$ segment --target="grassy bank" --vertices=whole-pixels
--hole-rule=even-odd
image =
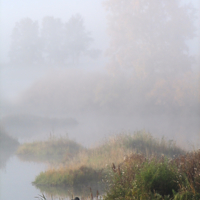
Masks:
[[[24,160],[28,160],[46,162],[46,161],[51,162],[56,161],[54,162],[58,163],[64,160],[69,160],[73,158],[78,152],[84,150],[84,147],[74,141],[71,140],[67,137],[63,137],[57,138],[53,136],[52,136],[46,141],[37,141],[30,143],[21,144],[17,151],[17,155],[22,159]]]
[[[108,189],[104,199],[106,200],[121,199],[134,200],[140,200],[142,199],[149,200],[200,200],[200,151],[196,151],[178,157],[173,159],[171,159],[164,157],[159,158],[155,156],[148,159],[143,155],[139,154],[134,154],[129,157],[122,165],[117,166],[113,165],[112,170],[109,175],[108,179],[110,188]]]
[[[70,159],[63,157],[62,164],[57,163],[53,166],[44,172],[42,172],[35,178],[34,184],[38,186],[40,185],[59,186],[65,186],[89,183],[93,181],[96,182],[101,181],[109,173],[109,169],[112,164],[120,165],[125,162],[128,157],[133,154],[140,153],[148,158],[153,155],[160,158],[163,154],[170,158],[180,155],[185,153],[185,151],[177,147],[174,141],[168,141],[164,138],[160,139],[153,138],[151,134],[145,131],[138,131],[133,134],[127,133],[118,134],[108,139],[95,147],[88,149],[80,149],[76,155]]]

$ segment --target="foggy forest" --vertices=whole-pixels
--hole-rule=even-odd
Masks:
[[[178,180],[182,184],[180,188],[173,183],[173,190],[162,189],[153,187],[146,190],[140,188],[129,193],[126,185],[131,185],[128,177],[137,171],[131,160],[137,160],[137,165],[141,170],[140,176],[134,175],[139,183],[145,185],[145,174],[147,170],[143,164],[150,155],[154,155],[157,160],[149,161],[149,166],[157,166],[161,155],[165,155],[169,159],[174,159],[174,164],[179,162],[178,156],[182,155],[182,162],[187,162],[189,158],[199,173],[200,122],[200,3],[196,0],[103,0],[95,2],[89,0],[83,1],[50,1],[36,2],[18,0],[15,2],[2,0],[0,9],[1,13],[0,84],[0,125],[1,129],[0,138],[0,200],[5,200],[6,195],[11,199],[32,199],[39,194],[38,199],[52,198],[56,199],[65,198],[73,199],[72,193],[77,196],[88,196],[83,191],[88,190],[90,197],[96,199],[102,198],[106,200],[117,199],[147,199],[147,193],[150,199],[200,199],[199,176],[193,179],[189,176],[188,181]],[[12,179],[19,179],[16,172],[19,168],[22,175],[27,169],[27,178],[30,190],[25,196],[15,195],[19,193],[27,193],[18,188],[14,189],[13,196],[8,192],[14,187],[15,182],[11,184]],[[64,185],[71,188],[67,193],[63,186],[58,189],[51,189],[54,184],[58,187],[57,179],[53,180],[47,176],[52,173],[62,173],[68,178]],[[71,174],[80,172],[85,175],[84,184],[89,180],[94,182],[86,189],[80,189],[76,184],[76,179],[70,180]],[[110,176],[110,171],[104,166],[110,166],[114,178],[109,178],[109,191],[93,183]],[[124,170],[123,189],[119,192],[118,182],[120,175],[120,169]],[[173,175],[167,171],[169,177],[180,177],[190,173],[183,170],[178,164],[180,175]],[[186,182],[195,190],[184,189]],[[91,187],[97,193],[97,197],[93,196]],[[62,168],[55,169],[62,164]],[[159,198],[151,191],[155,191]]]

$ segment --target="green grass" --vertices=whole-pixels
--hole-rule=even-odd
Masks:
[[[105,200],[121,199],[128,200],[138,200],[142,199],[149,200],[147,199],[154,200],[173,200],[200,200],[200,151],[196,151],[178,157],[173,159],[165,158],[164,156],[160,158],[154,156],[148,159],[142,154],[134,154],[127,159],[123,164],[117,167],[116,168],[114,164],[107,180],[110,186],[105,196]]]
[[[65,168],[57,170],[55,169],[51,169],[45,172],[42,172],[38,175],[33,183],[35,185],[40,186],[38,185],[55,186],[76,186],[81,184],[85,184],[93,182],[96,183],[101,180],[102,176],[102,170],[98,170],[98,171],[88,167],[84,166],[81,167],[75,170],[69,170]]]
[[[21,159],[26,160],[39,161],[44,162],[48,161],[50,162],[54,161],[58,163],[62,161],[63,160],[67,160],[71,159],[80,151],[84,149],[81,145],[71,140],[66,137],[62,137],[58,138],[54,137],[50,137],[47,141],[36,141],[31,143],[27,143],[20,145],[17,151],[17,154]]]

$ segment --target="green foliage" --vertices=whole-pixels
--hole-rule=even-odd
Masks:
[[[70,170],[64,169],[62,172],[57,170],[49,170],[45,172],[42,172],[38,175],[33,183],[35,185],[39,186],[39,185],[58,186],[72,186],[81,184],[85,184],[89,182],[97,182],[101,180],[102,178],[102,170],[98,170],[98,171],[91,168],[85,166],[81,166],[81,167],[75,170]]]
[[[200,198],[200,151],[192,152],[185,155],[182,155],[172,160],[162,157],[160,158],[154,157],[147,159],[143,155],[139,154],[134,154],[130,157],[121,165],[117,167],[113,164],[112,171],[108,179],[110,186],[105,197],[105,200],[122,199],[130,199],[128,200],[137,199],[157,199],[168,200],[172,199],[177,200],[196,200]]]
[[[137,189],[141,194],[146,192],[149,191],[153,193],[157,193],[163,196],[166,195],[170,195],[170,197],[173,193],[173,190],[177,192],[179,188],[178,182],[176,181],[178,176],[178,171],[173,169],[173,167],[169,165],[168,164],[167,160],[166,160],[162,162],[157,162],[155,159],[149,162],[145,162],[144,165],[141,170],[140,173],[136,174],[135,181],[137,185]]]
[[[72,152],[74,145],[68,145],[68,148],[63,148],[63,152],[60,160],[57,160],[56,165],[55,163],[56,168],[52,167],[45,172],[43,172],[36,178],[34,183],[38,186],[45,185],[57,186],[70,185],[76,185],[80,183],[88,183],[94,181],[98,181],[102,179],[106,173],[107,177],[109,173],[109,167],[112,163],[116,163],[118,165],[123,165],[126,161],[126,157],[132,157],[140,163],[144,161],[144,157],[134,156],[136,152],[142,153],[147,157],[153,154],[159,156],[157,157],[162,157],[161,153],[165,153],[168,157],[172,157],[174,154],[178,155],[185,152],[182,149],[177,147],[174,142],[168,141],[163,138],[160,140],[153,138],[151,134],[144,131],[138,131],[133,134],[127,133],[119,134],[112,137],[107,140],[102,144],[92,148],[88,149],[79,148],[78,152],[73,153],[74,156],[68,157],[70,151]],[[46,150],[46,142],[27,144],[30,148],[38,153],[38,157],[42,157],[46,154],[47,150],[52,152],[50,155],[53,157],[54,154],[58,155],[59,150],[62,146],[62,142],[66,144],[66,141],[62,139],[61,141],[54,138],[54,142],[48,141],[48,149]],[[59,161],[62,161],[63,166],[59,166]],[[139,168],[135,167],[134,172],[136,172]],[[51,149],[53,144],[54,144],[55,149]],[[119,185],[123,189],[127,187]],[[165,174],[169,175],[168,170]],[[128,168],[131,173],[133,172]],[[129,185],[129,182],[126,183]]]

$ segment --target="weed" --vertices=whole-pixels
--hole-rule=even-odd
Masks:
[[[123,163],[116,167],[113,163],[112,171],[110,171],[110,175],[108,178],[109,186],[110,186],[105,197],[105,200],[118,199],[130,199],[128,200],[137,199],[163,199],[168,200],[172,199],[177,200],[195,200],[200,199],[200,150],[195,152],[191,152],[185,155],[181,155],[178,157],[171,160],[164,156],[159,158],[155,156],[147,159],[144,155],[139,154],[135,154],[130,157]]]

